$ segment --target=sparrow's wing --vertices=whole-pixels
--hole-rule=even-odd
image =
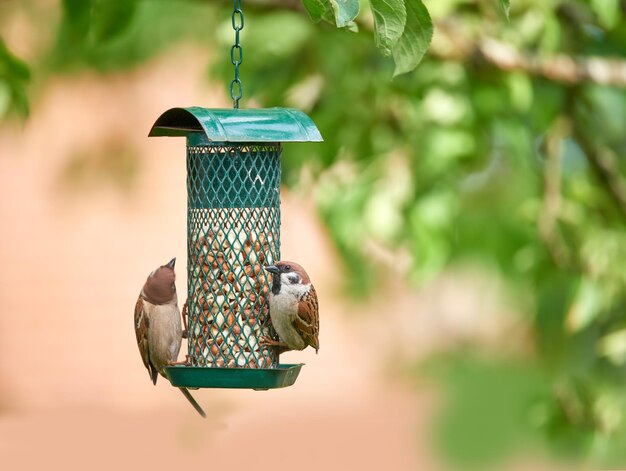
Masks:
[[[158,374],[156,369],[150,361],[148,338],[149,324],[149,318],[145,309],[144,308],[144,302],[141,296],[140,296],[137,301],[134,314],[134,324],[137,342],[144,365],[148,369],[150,377],[155,385]]]
[[[293,324],[295,328],[302,337],[307,345],[311,346],[317,350],[319,349],[319,340],[318,336],[319,330],[319,324],[318,301],[314,287],[312,285],[310,291],[299,301],[297,315],[294,319]]]

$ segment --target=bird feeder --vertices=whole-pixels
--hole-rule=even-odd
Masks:
[[[266,389],[290,386],[295,382],[302,365],[280,365],[277,349],[261,345],[261,337],[274,335],[269,314],[269,278],[263,267],[280,260],[280,185],[282,142],[320,142],[322,138],[314,123],[305,113],[291,109],[209,109],[193,107],[169,109],[159,117],[150,131],[150,136],[185,136],[187,141],[187,272],[188,364],[168,367],[165,372],[173,386],[192,388],[241,388]]]

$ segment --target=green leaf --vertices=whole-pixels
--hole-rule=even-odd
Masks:
[[[358,0],[329,0],[333,11],[334,10],[336,26],[339,28],[347,26],[355,19],[359,12],[360,5]]]
[[[90,26],[90,22],[93,0],[63,0],[64,22],[71,31],[72,35],[77,38],[82,38],[86,36]]]
[[[608,334],[601,339],[598,344],[598,349],[601,355],[607,357],[610,361],[616,365],[623,365],[626,361],[626,329],[622,329]]]
[[[0,88],[2,88],[2,110],[1,117],[7,114],[11,109],[24,117],[28,115],[29,107],[27,92],[26,88],[30,80],[30,70],[27,64],[12,53],[6,46],[4,42],[0,38]]]
[[[443,397],[440,412],[436,415],[433,429],[436,448],[444,452],[447,460],[460,469],[475,469],[500,468],[512,455],[525,452],[529,444],[540,438],[543,431],[537,425],[543,424],[551,406],[550,387],[543,372],[532,362],[509,359],[488,360],[465,351],[450,359],[434,372],[443,386]]]
[[[3,40],[0,38],[0,77],[10,82],[27,82],[30,78],[30,72],[27,64],[12,53],[7,47]]]
[[[83,41],[87,37],[96,43],[105,42],[118,36],[127,29],[134,17],[137,10],[138,0],[63,0],[64,24],[74,41]]]
[[[354,33],[358,33],[359,32],[359,28],[357,23],[353,21],[351,21],[346,24],[345,28],[349,31]]]
[[[403,0],[370,0],[371,9],[374,17],[375,37],[376,46],[381,49],[383,54],[387,56],[391,55],[393,46],[397,43],[404,30],[407,19],[406,9]]]
[[[11,90],[7,83],[1,80],[0,81],[0,119],[4,118],[8,114],[11,104],[12,99],[11,96]]]
[[[577,293],[574,301],[568,312],[566,322],[569,331],[574,332],[578,332],[589,326],[597,317],[603,308],[602,304],[603,294],[599,286],[595,282],[585,279],[583,279]]]
[[[359,0],[302,0],[303,4],[312,20],[316,22],[323,20],[336,25],[338,28],[347,27],[350,31],[357,32],[358,28],[353,21],[359,13]]]
[[[591,0],[591,6],[597,17],[599,22],[604,28],[613,29],[621,20],[621,6],[619,0]]]
[[[509,18],[510,8],[510,0],[500,0],[501,5],[504,12],[508,21]]]
[[[126,30],[131,23],[137,8],[138,0],[98,0],[94,5],[92,15],[94,39],[99,42],[110,40],[118,36]]]
[[[418,65],[429,46],[432,39],[433,29],[433,25],[428,11],[421,0],[405,0],[406,16],[406,24],[402,35],[393,49],[393,57],[396,65],[394,73],[394,77],[414,70]]]
[[[302,0],[302,2],[309,15],[314,22],[319,22],[323,19],[330,22],[334,22],[334,15],[329,0]]]

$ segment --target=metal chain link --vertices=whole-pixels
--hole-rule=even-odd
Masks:
[[[234,78],[230,84],[230,93],[235,110],[239,108],[239,101],[242,97],[243,91],[242,83],[239,77],[239,67],[243,60],[243,50],[240,44],[240,32],[244,27],[244,18],[242,9],[241,0],[234,0],[234,7],[232,15],[232,26],[235,32],[235,43],[231,48],[231,62],[234,67]]]

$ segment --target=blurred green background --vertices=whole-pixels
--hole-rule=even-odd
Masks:
[[[427,355],[389,355],[392,374],[410,378],[415,388],[432,385],[442,394],[431,426],[435,451],[447,465],[464,469],[498,466],[528,452],[598,467],[626,467],[626,267],[626,163],[626,0],[512,0],[508,20],[497,0],[426,0],[434,25],[433,43],[415,71],[393,78],[394,62],[375,47],[372,16],[363,1],[356,33],[325,23],[313,23],[299,2],[290,0],[244,0],[243,61],[243,107],[295,106],[311,115],[325,139],[323,144],[285,145],[283,182],[291,192],[311,199],[341,262],[340,292],[356,307],[346,314],[358,323],[358,307],[375,297],[393,296],[395,286],[406,283],[418,292],[436,281],[458,272],[496,280],[509,308],[500,313],[513,328],[501,334],[497,348],[473,336],[455,338]],[[228,50],[233,41],[229,2],[203,0],[0,1],[0,127],[28,121],[48,83],[88,71],[107,77],[120,71],[139,70],[153,59],[182,46],[211,52],[200,56],[207,80],[227,85],[233,73]],[[110,179],[121,194],[130,190],[141,167],[134,154],[123,145],[76,157],[66,169],[64,184],[71,186],[93,176]],[[2,37],[17,21],[31,33],[27,42]],[[381,324],[388,313],[379,311]]]

